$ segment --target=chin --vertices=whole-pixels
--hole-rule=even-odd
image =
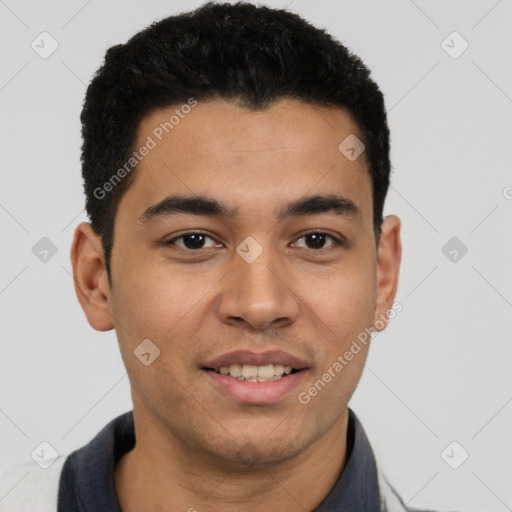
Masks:
[[[293,452],[280,449],[277,451],[266,447],[262,449],[250,442],[248,442],[236,451],[225,455],[224,458],[225,463],[231,465],[239,470],[250,471],[266,469],[270,467],[278,465],[292,458],[297,455],[297,448],[293,449]]]
[[[226,438],[222,445],[211,446],[207,451],[224,466],[228,465],[241,471],[253,471],[257,469],[264,469],[281,464],[299,455],[314,443],[315,439],[307,440],[303,433],[288,431],[280,436],[262,435],[251,436],[246,433],[235,438]]]

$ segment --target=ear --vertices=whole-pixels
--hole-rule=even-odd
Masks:
[[[393,214],[385,218],[383,222],[378,252],[377,273],[376,307],[374,321],[374,327],[377,331],[381,331],[385,329],[387,325],[389,316],[389,311],[392,309],[398,285],[399,271],[401,259],[402,251],[400,236],[400,231],[401,223],[399,218]]]
[[[71,258],[75,290],[79,301],[90,325],[98,331],[110,331],[114,326],[111,314],[110,299],[110,291],[101,239],[92,228],[90,224],[83,222],[76,227],[71,250]]]

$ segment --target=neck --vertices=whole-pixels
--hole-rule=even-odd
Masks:
[[[278,510],[286,512],[312,510],[320,504],[335,485],[346,462],[348,414],[348,409],[328,433],[297,456],[279,464],[255,470],[234,468],[190,451],[185,447],[161,438],[163,432],[153,432],[135,422],[137,442],[134,448],[123,456],[115,468],[114,477],[116,492],[123,512],[146,510],[180,510],[192,512],[212,512],[220,510],[224,512],[247,512],[257,510]]]

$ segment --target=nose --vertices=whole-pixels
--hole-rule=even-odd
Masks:
[[[265,330],[285,326],[294,322],[298,315],[300,307],[299,300],[294,292],[290,277],[277,257],[270,249],[265,249],[255,261],[248,263],[235,252],[233,256],[233,265],[227,276],[219,293],[217,305],[217,313],[223,322],[256,330]]]

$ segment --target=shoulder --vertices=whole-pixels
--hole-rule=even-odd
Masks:
[[[89,510],[115,510],[116,500],[112,477],[114,465],[122,454],[132,448],[135,441],[133,417],[132,411],[128,411],[112,420],[85,445],[70,453],[62,454],[44,469],[30,460],[11,467],[0,476],[1,482],[9,482],[3,498],[0,495],[0,512],[57,512],[58,507],[68,510],[78,510],[83,499],[87,501]],[[108,503],[110,508],[99,506],[104,503]]]
[[[380,503],[380,512],[437,512],[430,509],[421,509],[409,507],[402,499],[397,491],[389,482],[383,473],[380,467],[377,466],[378,485],[379,489]]]
[[[33,462],[24,462],[10,468],[2,474],[2,482],[9,480],[15,482],[0,501],[0,512],[53,512],[57,511],[57,504],[60,478],[67,455],[62,455],[50,466],[46,469],[41,468]]]

